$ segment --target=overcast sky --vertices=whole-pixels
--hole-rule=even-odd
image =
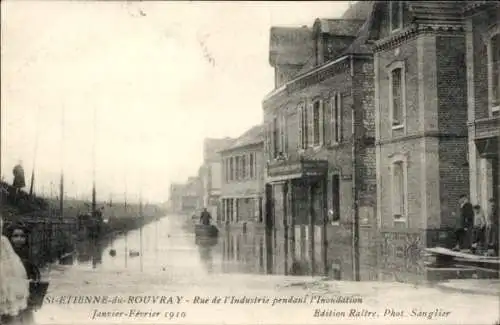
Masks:
[[[61,167],[65,170],[65,192],[69,195],[89,198],[91,193],[95,111],[96,174],[98,198],[106,199],[111,195],[117,200],[123,200],[125,190],[129,200],[137,199],[141,190],[146,200],[163,201],[167,198],[170,182],[179,182],[196,173],[202,159],[202,142],[205,137],[235,137],[262,120],[261,100],[273,87],[273,71],[268,62],[269,30],[271,26],[311,25],[316,17],[334,18],[340,16],[348,6],[347,2],[179,2],[124,2],[2,1],[1,47],[2,51],[1,82],[2,131],[1,176],[11,183],[13,166],[22,159],[28,181],[34,163],[36,175],[35,189],[49,194],[51,181],[55,195]]]

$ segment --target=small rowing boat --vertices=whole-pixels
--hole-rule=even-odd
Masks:
[[[219,231],[217,227],[213,225],[208,225],[196,224],[195,227],[195,236],[198,237],[213,237],[211,238],[218,237],[218,235]]]

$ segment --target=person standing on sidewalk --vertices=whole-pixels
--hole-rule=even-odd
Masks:
[[[457,239],[457,243],[454,250],[466,249],[470,249],[471,245],[471,233],[473,225],[474,215],[473,207],[468,198],[467,195],[461,195],[459,201],[460,208],[459,227],[455,232]]]
[[[478,249],[482,250],[485,246],[485,237],[486,219],[482,209],[480,205],[476,205],[473,207],[474,213],[473,238],[472,250],[476,251]]]
[[[488,204],[488,208],[486,222],[486,241],[489,249],[492,249],[497,257],[499,254],[499,230],[500,224],[499,219],[500,217],[498,213],[498,208],[493,198],[490,198]]]

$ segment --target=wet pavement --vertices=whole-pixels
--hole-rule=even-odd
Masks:
[[[499,296],[452,292],[433,287],[428,287],[397,283],[334,281],[319,277],[270,275],[264,273],[262,254],[253,255],[240,251],[241,258],[229,260],[224,252],[227,246],[223,236],[216,242],[196,242],[193,234],[182,229],[182,218],[170,216],[146,226],[142,232],[142,248],[140,230],[117,238],[111,242],[98,245],[80,245],[73,265],[52,265],[46,275],[50,280],[50,287],[43,307],[35,313],[36,324],[286,324],[348,324],[352,323],[445,324],[492,324],[499,319]],[[110,250],[115,250],[116,256],[110,256]]]

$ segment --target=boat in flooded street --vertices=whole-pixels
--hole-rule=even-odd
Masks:
[[[200,237],[210,237],[208,238],[218,237],[219,232],[218,228],[214,225],[210,225],[196,224],[195,227],[195,235],[197,238]]]

